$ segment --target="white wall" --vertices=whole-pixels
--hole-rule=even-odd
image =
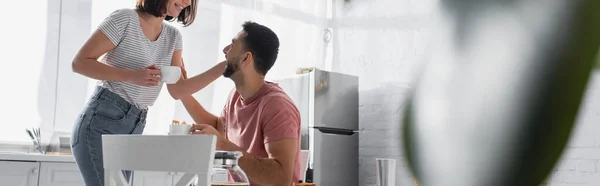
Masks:
[[[407,170],[401,148],[401,121],[406,95],[411,87],[412,81],[420,60],[426,55],[425,51],[427,20],[433,10],[433,4],[431,0],[354,0],[349,4],[342,1],[336,1],[333,24],[334,29],[333,52],[333,71],[341,72],[359,76],[359,105],[359,125],[361,129],[359,150],[360,162],[360,186],[367,186],[375,185],[375,159],[380,157],[397,159],[397,185],[413,185],[412,174]]]

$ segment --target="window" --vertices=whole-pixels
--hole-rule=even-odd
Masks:
[[[54,132],[71,133],[73,124],[81,112],[97,84],[97,81],[72,72],[71,65],[73,58],[90,35],[95,31],[97,27],[109,14],[118,9],[127,8],[134,8],[135,0],[93,0],[95,1],[83,2],[77,1],[66,3],[62,3],[61,18],[61,33],[59,50],[58,79],[57,83],[56,112],[54,124],[50,127]]]
[[[3,81],[3,90],[0,99],[0,115],[2,119],[0,123],[0,142],[22,143],[31,142],[24,128],[39,126],[43,124],[51,124],[54,119],[54,108],[56,76],[58,36],[59,4],[50,4],[46,1],[27,2],[27,14],[18,8],[9,8],[5,10],[6,15],[14,15],[19,18],[4,19],[6,28],[0,29],[0,39],[2,43],[1,53],[3,69],[0,77]],[[22,1],[6,1],[3,7],[22,7]]]

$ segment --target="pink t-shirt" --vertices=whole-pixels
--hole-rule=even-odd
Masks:
[[[276,83],[269,82],[265,82],[265,85],[251,97],[243,100],[237,91],[233,90],[230,94],[220,118],[225,127],[226,133],[226,138],[252,155],[261,158],[269,158],[265,148],[265,144],[274,141],[285,139],[297,139],[298,142],[293,179],[289,181],[291,186],[300,179],[300,164],[299,160],[300,154],[300,114],[293,102]],[[251,185],[258,185],[251,181]]]

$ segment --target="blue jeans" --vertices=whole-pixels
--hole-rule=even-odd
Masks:
[[[86,186],[104,186],[104,175],[102,149],[102,142],[101,138],[103,134],[141,134],[145,126],[145,122],[147,111],[146,109],[139,109],[116,94],[102,87],[97,87],[92,97],[91,97],[84,110],[79,116],[74,125],[71,140],[71,145],[74,157],[85,182]],[[127,179],[129,179],[130,172],[124,172]]]

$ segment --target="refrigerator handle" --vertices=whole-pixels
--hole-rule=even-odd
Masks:
[[[345,135],[352,135],[356,133],[354,130],[348,129],[331,128],[327,127],[309,127],[318,130],[323,133],[328,134]]]

